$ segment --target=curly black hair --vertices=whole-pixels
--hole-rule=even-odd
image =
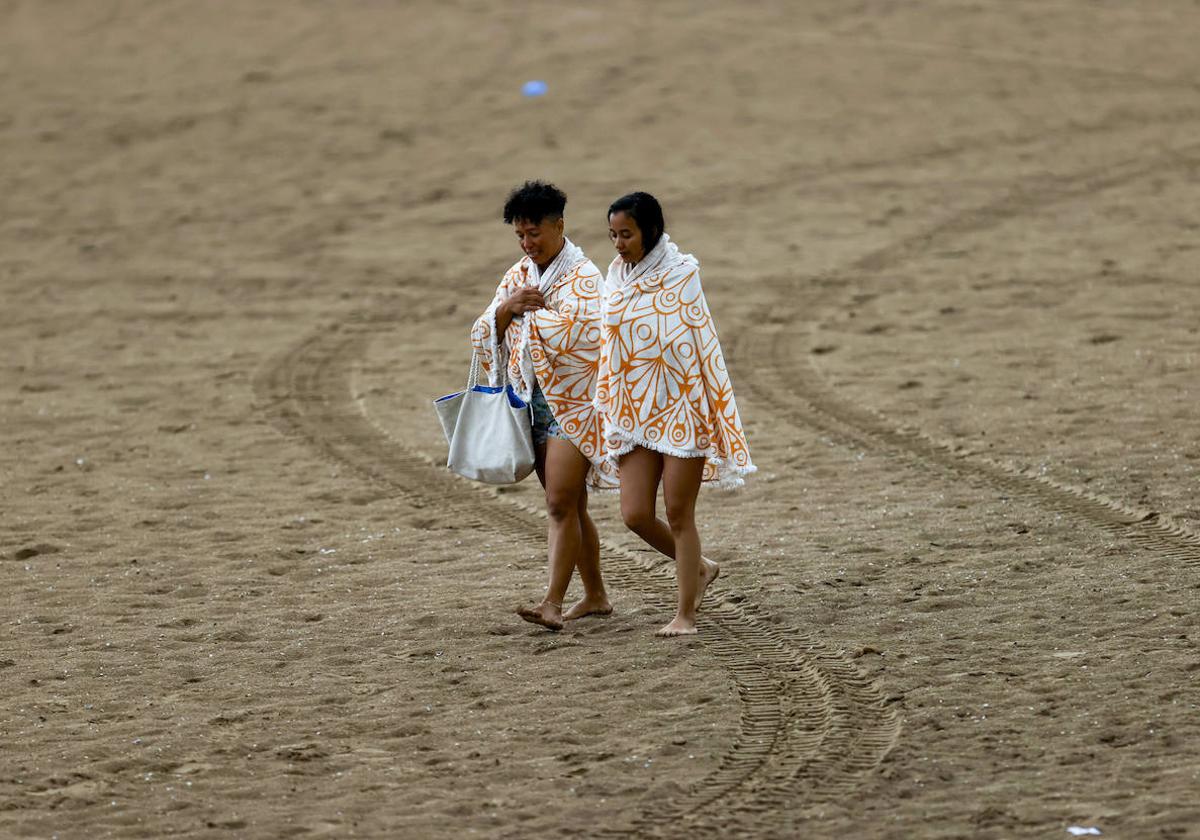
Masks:
[[[550,183],[539,181],[528,181],[511,192],[504,206],[503,219],[508,225],[518,220],[539,224],[546,218],[558,219],[563,217],[567,197],[563,192]]]
[[[642,235],[644,253],[649,253],[658,243],[665,231],[665,222],[661,205],[653,195],[645,192],[634,192],[619,198],[609,206],[608,217],[618,212],[624,212],[636,223]]]

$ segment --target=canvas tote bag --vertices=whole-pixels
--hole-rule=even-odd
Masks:
[[[447,466],[450,470],[469,479],[491,484],[511,484],[521,481],[533,471],[535,458],[529,405],[517,396],[507,379],[507,372],[502,369],[502,386],[494,387],[478,384],[480,363],[477,352],[473,354],[466,390],[442,397],[433,402],[449,447]]]

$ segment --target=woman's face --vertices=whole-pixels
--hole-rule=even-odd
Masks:
[[[513,223],[514,231],[525,254],[540,266],[544,267],[554,258],[564,245],[564,222],[562,218],[554,219],[546,218],[537,223],[519,219]]]
[[[625,211],[618,211],[610,215],[609,220],[610,226],[609,235],[618,253],[625,262],[631,264],[637,263],[645,254],[642,235],[641,231],[636,222]]]

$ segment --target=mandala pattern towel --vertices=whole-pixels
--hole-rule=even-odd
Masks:
[[[701,286],[698,260],[684,253],[664,234],[651,252],[631,268],[618,257],[610,266],[605,282],[603,309],[604,337],[594,403],[603,416],[604,452],[611,462],[638,446],[678,457],[705,457],[703,480],[708,485],[735,487],[743,485],[745,475],[755,472],[716,330]]]
[[[543,273],[528,256],[507,270],[490,305],[472,328],[472,342],[491,385],[499,385],[504,370],[517,393],[528,400],[535,384],[539,385],[560,429],[592,464],[587,483],[595,488],[612,489],[618,486],[616,465],[604,457],[602,422],[593,404],[601,343],[600,308],[601,274],[595,265],[568,239],[559,255]],[[496,330],[496,309],[509,295],[521,288],[538,288],[542,293],[547,307],[513,318],[503,335]]]

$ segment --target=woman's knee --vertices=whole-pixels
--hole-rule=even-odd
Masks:
[[[579,517],[580,513],[580,507],[577,495],[573,493],[550,491],[546,492],[546,506],[548,515],[553,521],[560,522]]]
[[[622,519],[627,528],[634,532],[639,534],[649,531],[652,527],[655,517],[653,510],[648,510],[640,506],[622,505],[621,510]]]
[[[673,504],[668,501],[666,505],[666,515],[669,526],[674,535],[695,527],[695,505],[690,503],[678,504]]]

